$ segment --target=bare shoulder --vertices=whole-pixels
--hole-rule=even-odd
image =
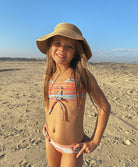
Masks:
[[[96,79],[92,73],[90,71],[89,73],[90,79],[92,86],[93,89],[97,87],[98,88],[99,87]]]
[[[94,75],[90,73],[91,81],[92,85],[91,83],[91,90],[90,94],[91,94],[94,100],[99,107],[105,109],[103,110],[107,110],[107,108],[109,105],[109,104],[105,95],[104,94],[102,90],[98,84],[94,76],[92,76]]]
[[[103,93],[101,89],[98,84],[96,79],[92,73],[89,73],[90,75],[91,88],[92,90],[91,89],[92,92],[97,94],[98,93],[102,94]]]

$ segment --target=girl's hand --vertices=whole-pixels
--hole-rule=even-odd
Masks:
[[[74,149],[78,148],[82,148],[81,149],[77,155],[76,154],[76,158],[80,158],[79,157],[83,152],[86,153],[90,153],[96,149],[97,145],[93,140],[89,142],[84,142],[77,144],[74,148]]]

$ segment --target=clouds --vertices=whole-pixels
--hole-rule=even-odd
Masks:
[[[138,63],[138,49],[122,48],[113,48],[115,49],[108,50],[104,51],[106,50],[94,50],[93,53],[93,58],[92,56],[91,61],[96,62],[111,62],[126,63]]]
[[[122,48],[116,48],[111,50],[113,51],[111,52],[117,53],[115,54],[119,53],[124,55],[125,54],[129,54],[130,56],[130,54],[134,56],[135,55],[137,55],[138,57],[138,49]]]

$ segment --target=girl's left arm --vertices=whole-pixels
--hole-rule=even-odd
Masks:
[[[93,134],[89,142],[85,142],[77,144],[75,147],[75,148],[80,147],[82,148],[78,154],[76,155],[77,159],[83,152],[90,153],[95,149],[100,142],[108,120],[111,108],[110,105],[107,100],[104,94],[98,85],[96,80],[92,74],[91,76],[92,82],[92,91],[90,92],[95,102],[98,106],[99,109],[96,124],[95,129]]]
[[[99,144],[102,137],[104,131],[107,124],[108,119],[110,114],[111,108],[111,107],[104,94],[98,85],[96,80],[93,75],[92,77],[93,83],[92,87],[92,91],[91,94],[95,102],[98,106],[99,110],[98,111],[98,115],[96,124],[94,132],[91,139],[93,141],[98,145]]]

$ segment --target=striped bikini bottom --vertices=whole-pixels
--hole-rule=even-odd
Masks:
[[[73,147],[76,145],[61,145],[53,141],[50,137],[48,132],[48,128],[46,126],[46,132],[45,136],[48,141],[53,145],[55,149],[61,153],[76,154],[82,149],[80,148],[73,149],[75,148]]]

